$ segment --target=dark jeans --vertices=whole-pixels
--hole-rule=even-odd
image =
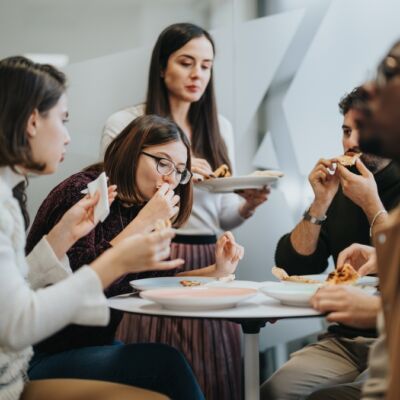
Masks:
[[[58,378],[70,378],[98,380],[120,383],[139,387],[163,393],[174,400],[205,400],[190,367],[182,355],[174,348],[161,344],[144,343],[127,345],[121,344],[79,348],[55,354],[36,353],[31,361],[28,373],[31,380]]]

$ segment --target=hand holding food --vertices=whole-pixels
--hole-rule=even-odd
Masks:
[[[337,168],[338,175],[343,192],[347,197],[364,210],[367,216],[374,215],[379,210],[384,208],[379,197],[376,183],[373,175],[366,167],[360,159],[358,158],[355,165],[360,174],[360,175],[353,173],[343,166],[339,164]]]
[[[313,211],[318,214],[324,215],[331,203],[333,198],[336,194],[339,186],[339,180],[335,168],[333,160],[320,159],[309,175],[309,181],[314,192],[315,197]]]
[[[98,274],[104,287],[108,286],[111,283],[117,278],[125,274],[154,270],[158,271],[174,269],[180,266],[185,262],[181,259],[177,259],[165,261],[170,255],[170,247],[171,239],[175,236],[175,232],[170,228],[146,234],[132,235],[119,242],[116,246],[106,251],[90,265]]]
[[[193,177],[195,181],[198,181],[215,177],[212,169],[210,165],[207,160],[200,158],[192,157],[191,162],[191,172],[193,173]]]
[[[369,274],[377,274],[377,264],[376,253],[375,248],[370,246],[358,244],[353,244],[345,249],[338,255],[337,264],[339,266],[349,263],[357,270],[359,275],[362,276]]]
[[[143,208],[135,219],[150,230],[154,229],[156,221],[161,220],[170,220],[178,213],[180,197],[174,193],[167,183],[164,183]]]

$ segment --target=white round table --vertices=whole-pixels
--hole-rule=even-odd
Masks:
[[[142,299],[136,295],[122,295],[108,299],[108,303],[110,307],[128,313],[158,316],[163,316],[193,318],[223,319],[238,323],[242,326],[244,337],[244,378],[245,400],[259,400],[259,390],[260,386],[259,377],[259,332],[261,328],[265,326],[266,322],[281,319],[320,316],[318,312],[311,308],[303,307],[295,307],[282,305],[278,301],[268,297],[259,292],[255,297],[240,303],[234,308],[219,310],[204,310],[200,311],[180,310],[174,310],[166,309],[159,305],[151,301]],[[260,283],[255,283],[247,286],[259,287]]]

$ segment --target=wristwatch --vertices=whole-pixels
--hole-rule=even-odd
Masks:
[[[322,225],[322,224],[327,218],[327,216],[325,215],[321,217],[317,217],[310,215],[309,210],[310,212],[310,208],[309,208],[304,212],[303,217],[304,220],[316,225]]]

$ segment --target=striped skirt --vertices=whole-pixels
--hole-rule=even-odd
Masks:
[[[117,333],[117,338],[126,343],[154,342],[167,344],[176,348],[182,352],[190,364],[207,400],[241,400],[241,364],[240,325],[226,321],[207,319],[191,319],[168,317],[156,317],[125,314]],[[215,263],[215,244],[190,244],[172,243],[171,259],[180,258],[185,260],[184,270],[191,270]]]

